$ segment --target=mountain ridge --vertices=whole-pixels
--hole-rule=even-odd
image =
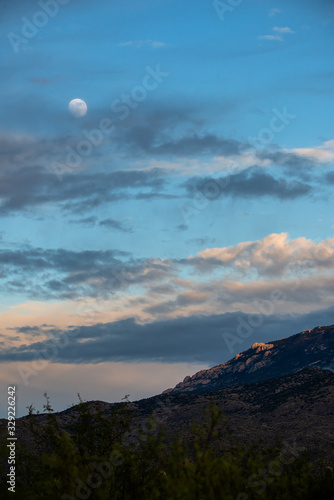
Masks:
[[[334,366],[334,325],[318,326],[279,340],[275,340],[267,343],[256,342],[248,349],[238,354],[230,360],[206,370],[201,370],[192,376],[188,376],[173,388],[166,389],[162,394],[198,394],[226,387],[241,385],[246,385],[294,373],[311,366],[333,370]]]

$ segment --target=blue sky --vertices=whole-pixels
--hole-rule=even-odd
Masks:
[[[332,194],[334,182],[333,91],[333,4],[328,1],[182,1],[87,1],[67,0],[5,2],[0,28],[2,68],[0,114],[0,305],[1,384],[16,382],[21,391],[21,413],[25,413],[24,403],[39,402],[46,388],[59,410],[70,404],[78,391],[87,399],[116,400],[129,393],[134,399],[155,394],[200,369],[225,361],[257,341],[267,341],[333,321],[334,224]],[[89,111],[79,119],[69,113],[68,104],[74,98],[84,99]],[[240,318],[252,323],[252,313],[262,318],[246,338],[239,337]],[[54,350],[42,367],[39,363],[51,341]],[[57,338],[69,337],[66,349],[55,348]],[[93,383],[106,373],[104,386],[96,389]],[[274,302],[273,291],[281,290],[284,299]],[[268,300],[265,315],[259,305]],[[225,332],[235,336],[229,344]],[[64,389],[64,373],[69,377]]]

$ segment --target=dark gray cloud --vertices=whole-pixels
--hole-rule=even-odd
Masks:
[[[274,176],[263,171],[263,169],[249,168],[235,174],[217,179],[196,177],[187,181],[184,185],[188,191],[189,195],[193,196],[197,190],[202,193],[210,200],[218,199],[227,196],[248,198],[269,196],[283,200],[293,199],[310,194],[312,191],[312,186],[306,183],[295,180],[288,181],[283,178],[276,179]],[[210,193],[209,187],[215,184],[216,189]]]
[[[43,204],[58,204],[60,208],[73,212],[81,213],[106,203],[138,195],[138,191],[144,190],[143,195],[159,197],[159,191],[168,183],[164,177],[164,171],[158,169],[146,171],[116,171],[108,173],[99,172],[91,173],[83,172],[67,173],[62,176],[61,183],[56,174],[40,166],[28,166],[16,168],[6,168],[0,172],[0,214],[4,215],[14,212],[32,209]]]
[[[39,329],[41,340],[2,350],[0,360],[4,362],[11,361],[27,362],[38,359],[48,358],[53,362],[74,363],[96,363],[106,361],[123,361],[127,362],[142,361],[205,363],[213,365],[227,361],[236,353],[247,349],[255,342],[267,342],[279,339],[319,325],[333,324],[334,308],[301,315],[267,316],[263,318],[262,326],[256,328],[248,327],[248,338],[240,337],[235,347],[236,351],[232,355],[225,342],[223,334],[227,332],[236,336],[241,324],[249,325],[249,315],[239,312],[208,316],[194,316],[140,325],[132,318],[109,323],[75,327],[65,331],[53,328],[43,327]],[[17,328],[17,333],[27,333],[27,327]],[[47,332],[54,340],[42,341]],[[33,328],[34,337],[38,334],[38,327]],[[57,341],[63,348],[57,348]],[[250,318],[255,321],[254,314]]]
[[[118,230],[122,232],[133,232],[133,230],[132,229],[127,227],[122,223],[119,221],[115,220],[111,218],[107,218],[109,219],[105,219],[99,222],[99,225],[104,227]]]
[[[334,184],[334,171],[331,171],[327,173],[325,177],[325,180],[327,183]]]
[[[98,219],[94,216],[90,216],[90,217],[83,218],[81,219],[69,221],[72,223],[81,225],[86,226],[93,226],[96,224],[97,220]]]
[[[0,290],[6,293],[25,294],[30,298],[42,300],[61,299],[75,299],[79,297],[109,297],[117,291],[126,289],[132,286],[158,281],[170,275],[172,268],[172,261],[155,259],[133,259],[130,253],[116,250],[75,252],[62,249],[54,250],[46,250],[39,248],[27,248],[18,250],[0,250],[0,266],[1,272]]]
[[[230,138],[220,136],[206,131],[210,121],[203,111],[211,107],[208,103],[200,103],[190,105],[183,102],[166,107],[165,103],[154,102],[144,110],[139,109],[127,119],[116,123],[115,136],[112,140],[117,142],[117,147],[125,152],[129,156],[179,157],[196,157],[208,155],[237,155],[251,147],[249,143]],[[217,108],[222,112],[227,112],[237,105],[225,102],[215,106],[215,110],[217,114]]]
[[[180,108],[179,113],[181,124],[179,129],[174,117],[169,110],[133,117],[125,124],[120,124],[111,143],[107,143],[93,151],[90,158],[81,157],[77,154],[79,139],[71,136],[66,136],[53,139],[36,139],[31,137],[5,133],[0,134],[0,216],[19,211],[28,211],[45,204],[57,204],[60,208],[80,215],[101,205],[131,198],[150,201],[157,199],[173,200],[181,197],[183,192],[166,192],[168,171],[162,169],[140,170],[115,170],[107,172],[80,169],[86,161],[99,160],[106,152],[105,147],[110,152],[115,148],[127,157],[133,158],[142,154],[147,158],[158,157],[196,157],[218,155],[239,155],[251,147],[248,143],[220,137],[208,133],[190,132],[196,125],[200,130],[204,126],[193,116],[190,110]],[[257,151],[256,154],[261,161],[268,159],[276,165],[285,168],[286,177],[296,176],[300,182],[293,180],[289,182],[283,177],[278,179],[262,170],[250,169],[231,175],[229,184],[224,191],[224,195],[254,197],[267,195],[282,199],[291,199],[308,194],[312,189],[310,172],[315,163],[292,153],[276,151]],[[188,181],[186,186],[189,192],[193,190],[192,181]],[[191,125],[189,131],[185,125]],[[138,119],[143,117],[143,123]]]
[[[159,192],[156,193],[152,192],[150,193],[139,193],[134,196],[135,199],[140,200],[146,200],[151,201],[155,199],[163,199],[168,200],[177,199],[182,197],[181,195],[171,194],[167,194]]]
[[[309,170],[313,169],[318,166],[319,163],[313,157],[312,159],[304,157],[295,153],[277,150],[272,151],[268,150],[257,150],[256,153],[257,158],[262,161],[265,160],[269,160],[275,165],[281,167],[285,167],[288,171],[292,171],[294,175],[304,176],[305,170]]]
[[[195,133],[190,136],[182,137],[178,139],[166,141],[156,145],[156,137],[147,133],[147,129],[142,128],[133,131],[129,136],[132,140],[132,144],[139,146],[147,153],[151,155],[160,156],[195,157],[203,155],[222,155],[227,156],[240,154],[248,148],[249,144],[240,142],[236,140],[221,138],[211,134],[201,136]]]
[[[178,310],[183,307],[187,307],[200,304],[204,304],[210,301],[210,296],[205,294],[197,295],[190,294],[186,293],[182,293],[176,296],[175,300],[171,300],[157,304],[146,307],[144,311],[152,315],[164,315],[169,313],[173,313],[174,311]]]
[[[91,156],[97,158],[107,151],[112,155],[116,153],[126,158],[148,157],[195,157],[209,155],[237,155],[252,147],[249,143],[211,133],[207,130],[211,120],[203,116],[203,109],[208,107],[208,103],[197,103],[197,107],[179,103],[167,107],[164,103],[153,101],[143,108],[139,108],[122,121],[118,114],[110,110],[110,102],[105,109],[90,109],[89,118],[85,117],[79,126],[68,114],[66,109],[60,108],[59,103],[51,103],[44,97],[36,93],[32,87],[29,95],[20,96],[13,95],[0,105],[7,119],[8,127],[11,125],[13,105],[20,109],[20,119],[31,131],[31,118],[37,107],[39,111],[32,134],[38,132],[39,138],[15,135],[9,133],[0,135],[0,155],[13,153],[9,159],[16,164],[19,158],[19,166],[24,166],[28,163],[44,165],[53,161],[64,163],[69,148],[76,153],[81,142],[94,131],[98,132],[102,118],[113,121],[114,129],[111,134],[104,134],[98,145],[94,145]],[[43,138],[43,127],[52,114],[52,125],[61,127],[63,135],[53,130],[53,138]],[[57,76],[49,78],[35,76],[30,83],[31,87],[50,84]],[[15,150],[11,147],[15,143]],[[85,162],[87,158],[80,158]]]
[[[188,239],[184,242],[186,243],[189,244],[195,244],[200,246],[201,247],[208,247],[208,246],[213,244],[216,242],[216,238],[205,236],[205,237]]]
[[[118,257],[128,257],[132,254],[128,252],[116,250],[96,251],[87,250],[87,251],[78,252],[61,249],[55,250],[46,250],[39,248],[28,248],[20,250],[8,250],[4,249],[0,250],[0,265],[10,267],[19,268],[25,271],[35,272],[41,269],[54,269],[63,272],[76,272],[85,269],[89,269],[93,266],[110,263]]]

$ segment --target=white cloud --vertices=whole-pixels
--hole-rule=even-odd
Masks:
[[[274,40],[280,41],[284,40],[278,35],[263,35],[258,37],[259,39],[270,40]]]
[[[279,33],[285,34],[287,33],[291,34],[296,33],[288,27],[275,27],[274,26],[273,31],[275,31]]]
[[[281,10],[277,8],[272,8],[269,12],[269,17],[273,17],[281,12]]]
[[[149,40],[138,40],[123,42],[118,45],[121,46],[133,46],[137,48],[140,48],[145,46],[150,47],[154,49],[159,48],[166,46],[166,43],[160,41],[156,41],[148,39]]]
[[[176,159],[175,161],[159,160],[153,160],[147,161],[141,160],[137,160],[132,163],[128,170],[148,171],[152,170],[161,169],[166,176],[171,175],[175,176],[208,175],[218,172],[221,174],[232,174],[253,166],[267,168],[273,165],[277,165],[275,161],[268,158],[262,158],[258,156],[256,151],[245,151],[240,154],[225,156],[223,155],[215,156],[210,160],[204,161],[200,159],[188,158]],[[321,146],[311,147],[286,149],[278,150],[290,154],[294,154],[322,164],[327,165],[334,160],[334,140],[325,141]]]
[[[152,286],[147,286],[144,304],[143,298],[133,297],[132,302],[127,305],[128,310],[135,306],[142,307],[142,318],[146,321],[194,315],[206,315],[237,311],[252,312],[255,300],[266,300],[272,292],[280,291],[285,298],[275,307],[275,312],[281,314],[303,313],[331,306],[334,296],[333,272],[334,268],[334,237],[318,242],[303,237],[290,240],[287,233],[272,233],[260,240],[241,242],[234,246],[218,248],[208,248],[193,256],[189,256],[187,261],[194,270],[193,279],[166,278],[166,282],[173,286],[169,293],[163,295],[154,293]],[[179,277],[186,271],[186,267],[180,261],[179,268]]]
[[[198,253],[176,261],[161,260],[161,265],[169,268],[163,273],[153,274],[138,288],[126,289],[109,299],[88,299],[63,303],[59,302],[45,306],[44,302],[21,304],[0,314],[1,322],[12,328],[46,323],[65,328],[69,325],[88,325],[112,322],[134,317],[138,323],[144,324],[154,320],[241,311],[249,313],[254,309],[254,300],[267,300],[271,293],[279,290],[286,298],[275,307],[275,314],[306,313],[312,310],[318,310],[332,306],[334,299],[334,236],[319,242],[302,237],[290,239],[287,233],[272,233],[259,240],[251,241],[242,241],[236,245],[214,248],[207,248]],[[20,333],[20,344],[30,341],[30,330]],[[150,263],[146,269],[142,270],[143,274],[150,274]],[[3,329],[3,334],[8,336],[8,330]],[[10,345],[16,345],[14,338]]]
[[[270,40],[275,41],[273,40],[279,41],[283,41],[283,39],[281,35],[286,34],[291,34],[296,33],[290,28],[286,26],[287,27],[273,27],[272,30],[277,34],[266,35],[262,35],[258,37],[259,39]]]
[[[150,44],[151,47],[154,48],[158,48],[166,46],[166,43],[158,41],[151,41]]]
[[[290,240],[287,233],[272,233],[260,240],[242,242],[234,246],[218,248],[209,248],[198,253],[196,257],[189,257],[190,261],[193,260],[195,266],[205,268],[225,266],[233,267],[237,271],[249,274],[255,271],[261,276],[282,276],[291,274],[302,269],[313,270],[334,268],[334,238],[324,240],[320,243],[317,243],[304,237]]]
[[[303,157],[318,161],[322,163],[326,163],[330,162],[334,160],[334,140],[330,140],[325,142],[320,146],[312,148],[297,148],[289,150],[296,154]]]

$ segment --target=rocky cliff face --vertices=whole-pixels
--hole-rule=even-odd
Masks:
[[[334,369],[334,325],[330,326],[321,326],[297,334],[290,337],[268,343],[254,343],[251,348],[237,355],[231,360],[207,370],[203,370],[192,376],[188,376],[173,389],[168,389],[163,393],[176,394],[196,394],[219,389],[224,387],[248,384],[295,373],[307,367]]]

